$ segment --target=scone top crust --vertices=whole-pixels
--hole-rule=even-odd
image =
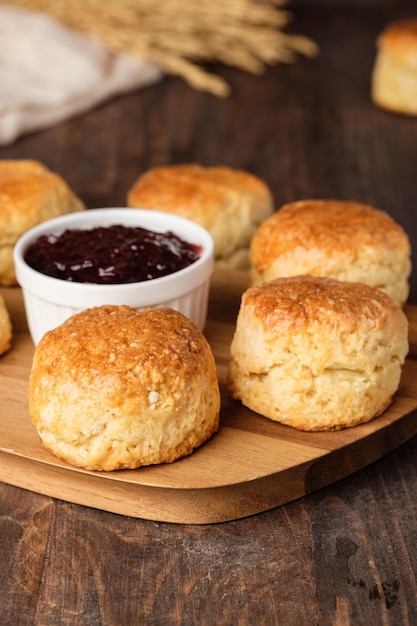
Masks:
[[[128,388],[132,383],[133,375],[137,376],[143,387],[162,382],[174,385],[190,376],[202,371],[202,366],[206,367],[206,356],[210,361],[210,349],[197,326],[173,310],[164,308],[139,311],[127,306],[113,306],[109,305],[86,310],[72,317],[59,327],[44,336],[37,348],[35,357],[37,364],[45,368],[55,368],[59,361],[61,370],[71,372],[74,379],[86,385],[92,384],[102,375],[108,380],[113,377],[119,386]]]
[[[366,333],[366,328],[381,330],[394,326],[403,329],[408,327],[407,319],[402,310],[385,294],[367,285],[360,283],[347,283],[329,278],[304,275],[293,277],[276,279],[272,281],[251,287],[243,295],[241,309],[261,326],[263,334],[275,338],[277,334],[302,333],[310,332],[316,326],[329,332],[335,329],[339,333],[356,333],[359,327]]]
[[[351,282],[363,282],[379,289],[390,296],[396,304],[403,306],[407,299],[409,291],[408,279],[411,271],[411,247],[407,234],[388,214],[365,204],[335,200],[304,200],[285,205],[259,227],[252,240],[250,251],[251,266],[250,271],[251,285],[281,277],[308,274],[328,277]]]
[[[410,245],[406,232],[389,215],[368,205],[354,202],[318,199],[298,201],[284,205],[261,225],[253,238],[251,246],[251,262],[260,273],[270,266],[278,256],[296,255],[299,251],[313,250],[311,261],[316,259],[318,266],[326,259],[340,255],[354,261],[361,249],[378,249],[382,251],[396,249],[409,257]]]
[[[223,166],[213,167],[204,167],[198,164],[185,164],[153,168],[138,178],[128,193],[127,203],[129,207],[147,208],[177,214],[200,224],[210,232],[214,241],[216,258],[226,259],[243,247],[247,248],[252,237],[257,228],[274,211],[272,195],[267,185],[259,178],[247,172]]]
[[[62,177],[55,173],[39,162],[27,159],[29,160],[0,160],[0,206],[1,210],[0,231],[0,245],[4,246],[14,244],[18,237],[31,227],[48,219],[64,214],[81,210],[85,208],[82,202],[70,189]]]
[[[389,24],[379,36],[377,40],[377,46],[379,50],[391,56],[396,63],[403,65],[413,70],[417,70],[417,18],[406,18]]]
[[[132,207],[141,207],[177,213],[191,219],[197,215],[204,215],[209,223],[215,217],[217,212],[225,203],[228,193],[234,193],[249,194],[260,202],[261,206],[271,204],[271,194],[265,183],[255,176],[245,171],[232,169],[225,166],[209,167],[204,167],[198,164],[184,164],[153,168],[141,175],[128,192],[128,204]]]

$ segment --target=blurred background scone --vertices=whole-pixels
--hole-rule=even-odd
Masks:
[[[379,36],[377,40],[377,52],[371,79],[371,98],[377,106],[393,112],[411,115],[417,115],[417,18],[406,18],[389,24]]]
[[[0,293],[0,355],[4,354],[9,349],[11,345],[12,335],[12,327],[9,314],[4,299]]]
[[[0,284],[8,286],[17,284],[15,275],[13,259],[13,248],[18,238],[30,228],[48,219],[67,213],[84,210],[84,204],[69,187],[62,177],[55,173],[39,162],[32,160],[2,160],[0,164],[0,200],[1,204],[0,219]]]
[[[29,385],[29,408],[32,420],[45,447],[68,463],[91,470],[133,469],[145,465],[171,462],[190,453],[204,442],[218,429],[220,397],[215,361],[209,345],[199,328],[185,316],[169,308],[138,310],[125,306],[104,306],[86,310],[73,316],[57,328],[45,334],[35,350]]]
[[[210,232],[214,240],[216,264],[238,269],[249,269],[248,252],[250,241],[257,228],[274,210],[271,192],[265,183],[257,177],[244,171],[223,167],[206,167],[196,164],[159,167],[149,170],[139,177],[128,192],[127,203],[129,207],[145,208],[178,214],[200,224]]]
[[[408,351],[408,323],[404,312],[380,291],[360,283],[350,283],[322,277],[302,276],[278,279],[249,288],[243,296],[235,333],[231,346],[231,360],[228,371],[228,390],[232,396],[254,411],[270,419],[304,431],[337,430],[368,421],[387,409],[399,384],[402,365]]]
[[[406,301],[409,293],[409,277],[411,270],[411,249],[407,234],[388,214],[365,204],[344,201],[316,199],[300,201],[286,204],[260,226],[252,240],[250,252],[251,264],[251,285],[277,278],[306,274],[331,277],[340,280],[365,283],[377,288],[387,294],[401,307]]]

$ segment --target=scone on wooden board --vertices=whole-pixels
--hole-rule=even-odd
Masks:
[[[32,227],[44,221],[65,214],[85,209],[84,204],[70,188],[61,176],[51,171],[40,162],[28,159],[22,160],[0,160],[0,284],[6,286],[17,285],[13,260],[13,247],[19,237]]]
[[[417,18],[405,18],[389,24],[382,32],[377,39],[377,52],[371,78],[371,98],[375,105],[392,112],[409,115],[417,116]]]
[[[57,328],[45,334],[35,350],[29,385],[29,411],[43,445],[60,458],[73,465],[92,470],[134,469],[144,465],[168,463],[189,454],[214,434],[219,424],[220,394],[214,357],[207,341],[197,326],[182,314],[168,308],[139,310],[125,306],[103,306],[79,312]]]
[[[129,207],[164,211],[182,216],[198,223],[209,231],[213,238],[215,249],[215,260],[218,265],[236,269],[249,269],[249,243],[257,227],[274,212],[272,195],[267,185],[257,177],[247,172],[223,166],[213,167],[206,167],[196,164],[184,164],[153,168],[139,176],[127,194],[127,203]]]
[[[409,276],[411,272],[411,247],[407,233],[387,213],[366,204],[336,200],[311,199],[289,203],[283,206],[259,227],[252,240],[250,252],[251,265],[250,276],[251,285],[277,278],[306,274],[331,277],[340,280],[365,283],[377,288],[391,297],[396,304],[403,306],[409,295]]]
[[[408,351],[408,322],[404,313],[386,294],[361,283],[348,283],[328,278],[305,276],[282,278],[251,287],[244,293],[231,346],[231,359],[228,370],[228,389],[232,397],[256,412],[270,419],[303,431],[337,430],[369,421],[384,411],[389,405],[399,385],[402,366]]]
[[[1,355],[8,351],[11,346],[12,334],[12,327],[10,317],[3,297],[0,293],[0,355]]]

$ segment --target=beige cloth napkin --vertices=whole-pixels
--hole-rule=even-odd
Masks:
[[[112,54],[93,39],[70,29],[48,16],[23,10],[5,5],[0,5],[0,145],[7,145],[25,133],[46,128],[89,110],[113,96],[147,86],[161,79],[162,73],[156,65],[125,56]]]

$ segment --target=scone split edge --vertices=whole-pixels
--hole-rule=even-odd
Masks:
[[[371,287],[358,283],[347,283],[328,278],[304,276],[278,279],[249,288],[243,296],[231,348],[231,360],[228,371],[228,390],[232,396],[254,411],[270,419],[304,431],[325,430],[337,430],[368,421],[382,413],[390,404],[399,384],[402,366],[408,351],[408,321],[401,308],[394,304],[388,296]]]

